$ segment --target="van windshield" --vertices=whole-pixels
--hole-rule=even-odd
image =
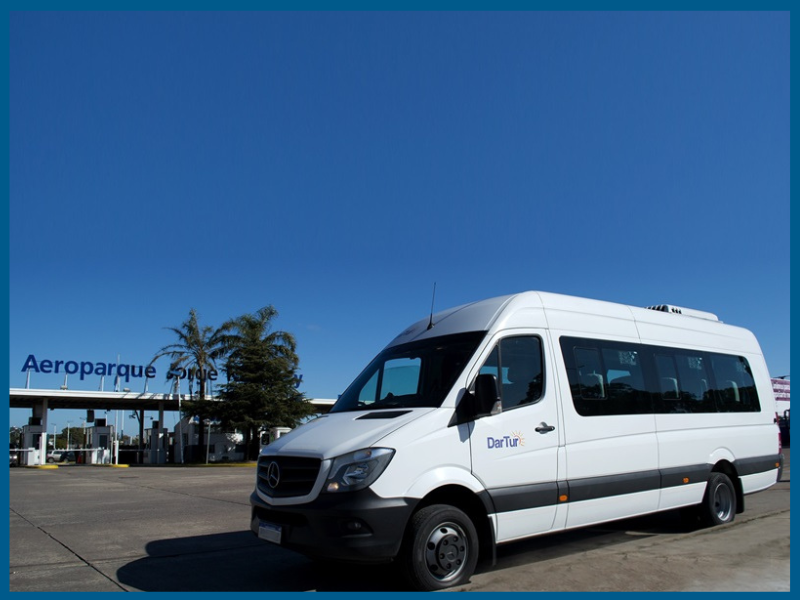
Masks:
[[[469,332],[432,338],[387,348],[378,355],[347,389],[332,408],[330,412],[337,412],[415,407],[439,407],[486,332]]]

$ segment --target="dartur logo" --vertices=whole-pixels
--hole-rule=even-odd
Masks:
[[[508,448],[515,448],[524,446],[524,438],[521,432],[517,431],[513,431],[509,437],[509,435],[499,438],[487,437],[487,449]]]

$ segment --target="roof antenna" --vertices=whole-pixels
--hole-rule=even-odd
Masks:
[[[434,303],[435,299],[436,282],[434,282],[433,289],[433,294],[431,308],[430,318],[428,326],[427,325],[427,330],[428,330],[432,329],[434,325],[433,320]]]

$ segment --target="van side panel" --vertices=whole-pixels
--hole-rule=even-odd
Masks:
[[[494,507],[496,520],[496,541],[503,542],[552,531],[559,511],[558,465],[560,441],[559,395],[554,380],[553,361],[549,351],[550,345],[546,330],[522,326],[525,322],[544,323],[541,309],[525,308],[521,311],[527,318],[521,322],[518,315],[502,322],[504,329],[495,335],[487,336],[487,344],[478,355],[469,378],[473,379],[495,349],[506,341],[523,339],[536,340],[541,343],[543,375],[540,394],[535,401],[520,403],[497,414],[488,415],[474,421],[470,435],[472,471],[485,487]],[[505,389],[503,381],[508,379],[510,371],[499,374],[500,389]]]
[[[470,457],[469,424],[448,427],[452,415],[449,411],[435,410],[419,419],[413,427],[401,427],[376,443],[394,448],[402,448],[403,452],[396,453],[387,469],[388,477],[381,477],[370,487],[376,494],[385,498],[399,497],[419,499],[438,487],[454,484],[463,486],[477,493],[483,489],[470,472]]]
[[[649,344],[711,349],[732,353],[761,353],[753,334],[747,330],[715,321],[669,314],[651,310],[631,308],[642,342]]]
[[[693,478],[688,472],[691,465],[705,462],[709,471],[724,462],[730,463],[740,478],[744,494],[764,489],[775,483],[778,470],[764,471],[765,464],[774,463],[779,451],[774,418],[775,402],[767,369],[759,345],[752,333],[744,329],[704,319],[682,318],[647,310],[632,309],[644,343],[653,345],[741,356],[747,360],[755,383],[760,407],[760,412],[664,413],[655,415],[660,453],[659,468],[665,471],[686,470],[682,477],[687,483],[664,488],[659,506],[661,510],[699,503],[705,490],[705,479],[697,481],[700,471]],[[754,461],[759,463],[759,473],[748,473]]]
[[[630,308],[626,306],[568,297],[542,294],[548,326],[554,334],[556,342],[559,335],[569,335],[577,337],[602,337],[610,339],[629,340],[639,341],[639,332],[633,319]]]
[[[561,394],[568,488],[570,493],[567,526],[571,528],[639,514],[697,504],[702,501],[709,473],[727,462],[739,477],[744,494],[767,488],[776,481],[778,441],[774,417],[775,408],[766,366],[755,338],[749,331],[715,321],[628,307],[615,307],[609,317],[605,305],[578,301],[554,303],[545,296],[546,312],[556,353],[561,352],[557,364]],[[755,412],[703,412],[666,413],[654,405],[651,414],[605,414],[591,412],[592,399],[580,390],[592,386],[582,371],[578,385],[583,407],[580,411],[576,408],[563,352],[574,352],[568,361],[573,367],[591,365],[591,340],[627,344],[641,351],[647,394],[655,394],[655,371],[652,357],[642,346],[692,350],[711,358],[710,353],[744,357],[749,364],[758,394],[759,406]],[[598,400],[607,399],[612,378],[607,374],[597,375]],[[560,348],[559,339],[576,338],[569,349]],[[587,340],[586,349],[579,348],[581,338]],[[603,315],[588,314],[603,308]]]
[[[635,326],[628,311],[620,310],[612,317],[586,315],[578,320],[575,313],[547,309],[548,323],[560,327],[551,331],[557,357],[556,361],[563,416],[567,482],[569,491],[569,504],[566,526],[570,528],[652,512],[658,510],[660,482],[658,472],[659,457],[654,414],[639,414],[587,417],[578,413],[572,400],[570,384],[562,351],[558,340],[562,337],[589,337],[638,342]]]

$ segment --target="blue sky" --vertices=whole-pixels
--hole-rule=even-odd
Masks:
[[[434,281],[437,309],[533,288],[643,306],[666,302],[705,310],[757,334],[773,376],[790,374],[789,242],[790,38],[788,13],[540,13],[150,13],[26,12],[10,14],[9,65],[9,385],[25,387],[25,358],[146,364],[193,307],[208,326],[271,304],[280,312],[276,326],[297,336],[304,390],[308,397],[335,398],[393,335],[429,312]],[[98,390],[100,378],[69,376],[69,388]],[[31,387],[60,387],[64,376],[32,376]],[[168,391],[161,364],[150,391]],[[11,410],[10,425],[26,423],[29,411]],[[82,416],[51,415],[60,428]]]

